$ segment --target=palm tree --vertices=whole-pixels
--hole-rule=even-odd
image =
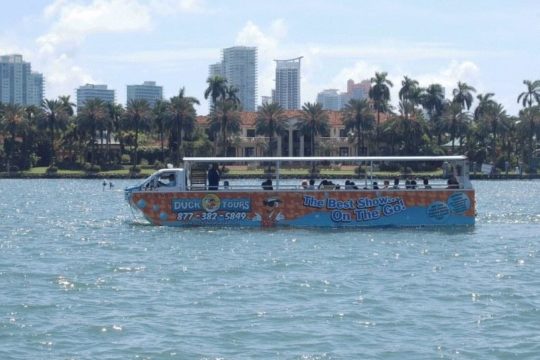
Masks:
[[[91,148],[91,166],[95,165],[95,155],[96,135],[99,129],[103,127],[105,120],[108,116],[107,104],[102,100],[98,98],[92,98],[87,100],[86,100],[83,107],[79,109],[78,116],[78,125],[81,129],[83,131],[90,134]]]
[[[375,108],[377,112],[377,135],[376,133],[377,140],[379,135],[380,119],[380,113],[383,112],[383,113],[387,111],[387,106],[390,99],[390,89],[393,85],[391,81],[387,79],[387,72],[382,72],[380,73],[376,72],[374,77],[370,80],[372,85],[369,91],[369,98],[373,101]]]
[[[404,114],[405,118],[408,118],[409,113],[409,108],[411,107],[414,109],[416,105],[420,104],[423,94],[423,89],[419,87],[418,81],[412,79],[404,75],[404,79],[402,82],[402,87],[399,92],[399,98],[403,104],[408,103],[411,105],[409,106],[403,106]]]
[[[473,100],[473,93],[477,91],[475,88],[463,82],[458,82],[457,87],[453,91],[453,97],[452,102],[457,107],[451,107],[450,113],[452,114],[451,129],[451,133],[453,133],[452,140],[452,151],[454,151],[454,144],[455,140],[454,137],[456,133],[460,128],[455,126],[466,123],[465,120],[470,118],[469,116],[464,114],[464,109],[469,110],[472,104]],[[459,110],[459,112],[455,111]]]
[[[453,102],[460,105],[461,109],[465,109],[469,110],[471,106],[473,101],[473,97],[472,93],[476,92],[475,88],[465,83],[458,82],[458,86],[453,91]]]
[[[452,141],[452,145],[451,150],[454,154],[455,146],[455,141],[456,135],[460,140],[460,150],[463,144],[463,138],[468,129],[471,118],[468,112],[463,112],[460,104],[456,102],[451,102],[445,111],[443,115],[447,125],[446,128],[450,134]]]
[[[484,94],[478,94],[477,97],[478,101],[479,101],[477,106],[474,112],[474,119],[475,121],[479,121],[486,113],[490,112],[491,108],[496,105],[496,102],[492,99],[494,95],[494,93],[488,93]]]
[[[227,87],[225,83],[224,91],[224,95],[216,99],[212,112],[211,120],[214,126],[219,123],[219,127],[221,134],[220,140],[221,142],[221,152],[223,156],[227,156],[227,151],[229,147],[229,139],[228,134],[230,130],[236,131],[236,127],[235,125],[239,117],[237,113],[240,109],[240,101],[237,95],[238,90],[236,87],[232,86]],[[232,120],[233,124],[229,124]]]
[[[178,95],[173,97],[170,99],[169,108],[170,116],[174,123],[176,131],[175,132],[176,144],[175,155],[175,165],[180,166],[181,157],[182,133],[186,128],[192,127],[196,117],[196,112],[194,105],[200,102],[194,97],[185,96],[185,88],[181,88]]]
[[[161,150],[161,162],[163,163],[165,162],[164,147],[164,129],[166,124],[169,117],[169,113],[168,111],[170,105],[168,101],[161,100],[157,100],[154,105],[152,111],[154,123],[155,127],[156,126],[159,133],[160,142]]]
[[[59,96],[58,99],[61,102],[65,109],[66,114],[71,117],[72,116],[74,115],[74,109],[76,106],[76,104],[70,101],[70,95],[66,95],[64,96]]]
[[[277,103],[266,103],[258,108],[256,120],[256,134],[265,135],[269,138],[268,151],[270,157],[273,157],[274,137],[275,133],[280,134],[283,130],[283,123],[285,119],[284,109]]]
[[[309,135],[311,140],[310,143],[310,155],[315,157],[315,136],[328,133],[330,127],[328,113],[323,108],[321,103],[313,103],[307,102],[302,106],[301,121],[298,125],[300,131],[305,135]]]
[[[25,113],[23,107],[17,104],[6,104],[0,113],[0,125],[4,133],[9,135],[10,139],[4,139],[4,147],[6,151],[7,158],[7,162],[6,166],[8,174],[11,172],[11,163],[16,146],[16,137],[24,131],[23,129],[25,124]]]
[[[442,131],[441,116],[443,112],[445,104],[444,91],[440,84],[430,84],[426,89],[422,96],[421,103],[423,107],[427,112],[428,114],[432,132],[434,132],[437,136],[437,144],[440,146],[442,142]]]
[[[527,90],[523,92],[518,96],[517,101],[518,103],[521,102],[523,107],[528,109],[527,113],[529,120],[530,141],[529,150],[532,155],[535,149],[534,139],[536,131],[535,130],[535,122],[534,111],[532,111],[533,105],[535,101],[537,105],[540,105],[540,80],[533,81],[525,80],[522,82],[527,86]]]
[[[120,153],[122,154],[124,150],[124,145],[122,133],[123,129],[122,118],[124,113],[124,109],[121,104],[117,104],[110,102],[106,103],[107,110],[107,114],[110,121],[107,123],[109,127],[107,130],[107,140],[110,145],[111,139],[111,135],[115,132],[115,138],[119,141]]]
[[[357,147],[357,157],[364,153],[362,150],[365,148],[365,132],[371,130],[374,124],[374,118],[371,112],[368,101],[364,99],[360,100],[355,99],[351,99],[345,106],[344,110],[342,112],[346,131],[351,132],[356,141]]]
[[[49,132],[51,147],[51,155],[50,166],[53,166],[55,161],[55,149],[54,144],[55,138],[55,134],[59,126],[62,126],[67,117],[66,108],[63,103],[59,100],[53,100],[45,99],[42,103],[42,107]]]
[[[494,104],[488,108],[488,112],[485,116],[489,121],[490,126],[492,134],[492,159],[494,163],[496,160],[496,151],[497,137],[498,129],[503,126],[507,117],[508,117],[504,108],[503,105],[494,102]]]
[[[227,81],[224,77],[218,76],[214,76],[207,79],[208,87],[205,91],[204,94],[205,99],[211,98],[212,102],[210,107],[212,112],[214,110],[218,99],[220,98],[224,99],[227,95]]]
[[[143,99],[130,99],[127,105],[125,116],[128,123],[128,127],[135,131],[133,154],[132,161],[133,159],[133,169],[135,169],[138,162],[137,151],[138,153],[138,138],[140,130],[144,129],[147,127],[150,116],[151,109],[149,104],[147,100]]]

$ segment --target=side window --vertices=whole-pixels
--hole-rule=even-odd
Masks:
[[[175,175],[173,172],[167,173],[167,172],[160,175],[158,183],[158,186],[165,186],[172,187],[176,186],[176,180]]]

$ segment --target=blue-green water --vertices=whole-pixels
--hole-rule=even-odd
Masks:
[[[132,219],[121,189],[132,182],[116,181],[114,190],[103,191],[99,180],[0,180],[0,359],[445,359],[540,359],[540,181],[476,182],[478,207],[477,226],[469,229],[426,230],[422,229],[384,229],[351,231],[187,229],[153,227]]]

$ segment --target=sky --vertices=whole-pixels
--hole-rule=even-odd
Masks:
[[[274,59],[284,59],[302,56],[301,102],[314,102],[318,92],[328,88],[345,91],[347,79],[352,79],[356,82],[373,77],[376,72],[386,71],[394,86],[391,93],[393,105],[397,105],[397,95],[404,75],[417,79],[422,87],[436,82],[444,86],[448,98],[459,80],[475,87],[478,93],[495,92],[495,99],[504,105],[510,115],[517,115],[520,108],[516,98],[525,88],[523,80],[540,80],[540,4],[535,0],[411,0],[407,1],[321,0],[89,0],[27,0],[23,1],[2,1],[0,16],[0,54],[22,54],[25,61],[31,62],[33,71],[44,73],[46,99],[69,94],[75,101],[75,88],[87,83],[104,84],[116,91],[117,102],[126,104],[126,85],[141,84],[145,81],[155,81],[164,88],[164,97],[171,98],[184,86],[187,94],[202,101],[197,113],[204,115],[208,113],[208,102],[204,98],[209,65],[219,61],[221,49],[235,45],[256,46],[258,50],[258,105],[262,96],[269,96],[274,85],[275,67]]]

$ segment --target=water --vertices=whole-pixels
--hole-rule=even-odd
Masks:
[[[476,227],[468,229],[381,229],[348,231],[197,229],[157,228],[132,219],[121,189],[133,181],[115,181],[115,189],[103,191],[99,180],[0,180],[0,359],[438,359],[536,359],[540,357],[540,201],[540,181],[473,182],[477,189],[478,215]]]

